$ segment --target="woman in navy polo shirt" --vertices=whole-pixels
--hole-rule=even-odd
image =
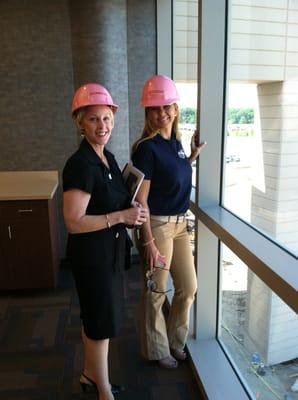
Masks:
[[[63,211],[65,223],[68,231],[67,255],[74,277],[80,303],[81,318],[83,323],[82,336],[85,358],[83,371],[80,380],[84,392],[89,384],[97,388],[98,400],[114,400],[113,394],[118,393],[122,387],[109,384],[108,367],[108,355],[109,339],[118,333],[123,309],[123,275],[128,237],[125,226],[141,225],[146,219],[148,211],[139,206],[134,208],[130,204],[130,196],[124,184],[121,172],[113,155],[104,148],[110,138],[114,123],[114,114],[119,106],[114,104],[109,92],[100,84],[86,84],[76,91],[72,104],[72,114],[80,132],[84,137],[78,149],[67,161],[63,171]]]
[[[141,350],[143,356],[150,360],[158,360],[161,367],[175,368],[179,365],[177,360],[183,361],[187,357],[184,349],[189,327],[189,312],[195,296],[197,285],[193,258],[186,226],[185,214],[189,208],[192,171],[191,162],[196,160],[204,144],[198,145],[196,135],[192,136],[191,147],[191,155],[187,159],[182,146],[178,129],[179,111],[177,103],[179,96],[175,84],[170,78],[160,75],[155,75],[146,82],[143,89],[141,104],[145,109],[145,124],[141,138],[134,145],[132,151],[133,164],[145,174],[145,178],[136,199],[145,207],[150,209],[150,219],[142,225],[137,243],[141,255],[145,278],[147,284],[142,295]],[[175,291],[172,301],[169,315],[166,322],[162,309],[164,303],[168,277],[169,272],[172,277]]]

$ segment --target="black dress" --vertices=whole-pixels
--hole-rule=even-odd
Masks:
[[[67,244],[67,259],[72,269],[80,302],[81,316],[86,336],[94,340],[110,338],[118,334],[122,314],[124,300],[123,291],[123,271],[128,265],[128,250],[130,250],[130,241],[124,224],[118,224],[111,227],[93,232],[74,234],[69,234]],[[124,184],[121,172],[112,153],[105,149],[104,153],[108,161],[110,170],[103,164],[90,144],[84,139],[79,148],[67,161],[63,171],[63,191],[77,189],[90,193],[91,197],[85,214],[92,215],[100,215],[124,209],[129,207],[129,194]]]

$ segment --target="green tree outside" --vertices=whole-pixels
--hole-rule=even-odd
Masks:
[[[188,107],[186,108],[181,108],[180,111],[180,121],[181,123],[190,124],[196,124],[197,115],[196,110],[197,109]]]
[[[232,108],[228,110],[228,116],[227,114],[228,120],[228,124],[253,124],[254,122],[254,110],[251,108]]]
[[[251,108],[229,108],[227,117],[228,119],[228,124],[254,124],[254,110]],[[196,124],[197,113],[195,108],[185,107],[187,108],[181,108],[180,113],[180,117],[181,123]]]

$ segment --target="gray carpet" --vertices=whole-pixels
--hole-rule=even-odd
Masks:
[[[82,393],[79,381],[82,364],[82,348],[80,338],[80,323],[78,302],[71,275],[67,269],[62,269],[59,278],[59,284],[56,290],[0,292],[0,400],[96,400],[95,391],[91,389],[86,393]],[[139,355],[137,331],[138,309],[140,290],[138,268],[136,264],[126,275],[126,314],[120,337],[112,339],[110,348],[111,380],[115,383],[122,383],[127,390],[116,397],[120,400],[197,400],[202,399],[188,362],[181,363],[177,370],[165,370],[158,367],[155,362],[145,362]]]

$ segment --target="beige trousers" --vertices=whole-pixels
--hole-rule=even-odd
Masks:
[[[168,317],[166,321],[163,311],[163,305],[166,298],[166,294],[153,292],[147,289],[145,274],[147,268],[142,258],[142,266],[144,274],[144,285],[141,302],[141,321],[140,325],[141,343],[141,352],[144,357],[150,360],[158,360],[169,356],[170,352],[170,348],[180,350],[184,348],[186,341],[189,328],[189,316],[190,310],[197,288],[197,282],[193,257],[190,245],[189,235],[186,228],[186,222],[176,224],[175,222],[167,223],[151,219],[151,226],[156,245],[161,255],[165,255],[167,263],[166,268],[171,270],[155,269],[152,279],[154,280],[157,286],[156,290],[166,292],[169,273],[170,273],[173,281],[174,289],[174,295],[172,300]],[[141,243],[138,247],[141,253]]]

